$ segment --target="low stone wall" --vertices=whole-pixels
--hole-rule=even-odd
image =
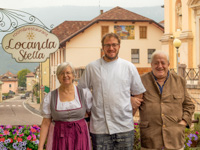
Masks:
[[[200,112],[200,88],[188,88],[188,92],[192,98],[195,105],[195,110],[196,112]]]

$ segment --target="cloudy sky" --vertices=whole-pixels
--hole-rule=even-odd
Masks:
[[[1,0],[1,8],[13,9],[26,8],[40,7],[59,6],[67,5],[84,6],[99,6],[101,7],[108,6],[115,7],[113,6],[130,7],[138,7],[155,6],[159,6],[164,4],[164,0]]]

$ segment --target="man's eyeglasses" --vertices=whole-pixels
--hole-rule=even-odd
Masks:
[[[116,43],[112,43],[114,44],[104,44],[103,46],[106,48],[110,48],[112,46],[114,48],[115,48],[120,44]]]

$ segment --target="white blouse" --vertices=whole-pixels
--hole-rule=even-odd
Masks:
[[[60,98],[58,93],[57,106],[57,110],[67,110],[72,109],[81,108],[81,104],[79,98],[77,89],[75,85],[74,84],[75,95],[75,99],[71,101],[62,102],[61,103]],[[49,92],[45,97],[40,106],[40,109],[41,113],[44,118],[51,118],[50,99],[51,101],[51,92]],[[84,88],[83,91],[84,96],[86,100],[86,106],[87,112],[90,112],[90,110],[92,106],[92,94],[88,88]],[[59,90],[58,88],[58,92],[59,94]]]

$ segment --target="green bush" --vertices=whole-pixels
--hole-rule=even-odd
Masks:
[[[41,103],[40,102],[40,98],[38,96],[37,98],[37,104]]]
[[[134,123],[134,150],[140,150],[141,149],[140,136],[140,129],[138,123]]]

